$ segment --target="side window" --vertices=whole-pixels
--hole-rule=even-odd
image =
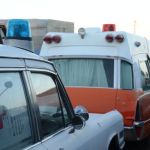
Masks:
[[[20,74],[16,72],[10,73],[5,73],[0,72],[0,150],[19,150],[33,143],[29,119],[28,111],[27,107],[26,98],[24,91],[22,82]]]
[[[121,63],[121,86],[119,86],[123,89],[133,89],[133,76],[132,65],[131,64],[127,62],[122,60]]]
[[[56,85],[54,81],[51,76],[45,74],[35,73],[31,73],[32,84],[36,94],[36,102],[38,106],[40,114],[40,119],[41,123],[42,133],[44,136],[48,136],[65,127],[65,121],[66,123],[69,119],[67,112],[60,98],[60,96],[57,90]]]
[[[140,61],[141,75],[141,81],[142,79],[141,83],[142,81],[142,86],[143,90],[146,90],[144,91],[149,90],[150,90],[150,76],[148,68],[150,67],[148,67],[149,65],[148,61],[146,60],[144,61]]]

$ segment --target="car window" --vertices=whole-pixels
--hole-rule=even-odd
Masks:
[[[30,125],[28,112],[26,98],[25,93],[23,87],[23,85],[20,74],[16,72],[10,73],[9,72],[5,73],[0,72],[0,150],[19,150],[29,145],[33,142],[32,138],[31,129]]]
[[[133,78],[132,65],[131,64],[127,62],[122,60],[121,63],[121,86],[119,86],[123,89],[133,89]]]
[[[101,59],[83,58],[68,58],[66,59],[56,59],[51,61],[53,61],[58,72],[65,86],[75,86],[96,87],[110,87],[110,88],[114,86],[114,60],[112,59]]]
[[[67,112],[60,98],[60,96],[57,90],[56,84],[55,83],[51,76],[45,74],[37,73],[31,73],[31,78],[34,90],[35,90],[36,96],[36,102],[39,109],[40,115],[40,119],[42,131],[42,133],[45,137],[46,136],[50,135],[61,129],[65,127],[65,121],[66,123],[69,119]]]
[[[149,64],[148,60],[144,60],[146,61],[140,61],[141,76],[142,87],[144,91],[150,90],[150,75],[149,68]]]

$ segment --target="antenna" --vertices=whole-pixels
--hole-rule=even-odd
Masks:
[[[134,28],[133,26],[134,30],[133,28],[134,34],[136,34],[136,28],[137,22],[138,21],[134,20]]]

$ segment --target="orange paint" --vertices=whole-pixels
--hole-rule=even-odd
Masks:
[[[150,119],[149,121],[150,115],[150,92],[145,93],[141,90],[130,90],[112,89],[106,88],[76,87],[66,87],[67,92],[74,107],[78,105],[82,105],[86,107],[90,113],[105,113],[114,109],[116,109],[123,115],[124,123],[125,127],[135,127],[135,137],[134,137],[130,139],[130,136],[127,135],[126,139],[129,140],[136,140],[137,138],[142,139],[148,136],[149,136],[150,130]],[[147,123],[142,126],[143,127],[134,126],[134,122],[139,122],[143,121]],[[130,131],[130,135],[132,135],[132,131]]]
[[[137,101],[138,97],[141,93],[139,91],[135,90],[121,90],[105,88],[94,88],[88,87],[90,88],[82,87],[66,87],[66,89],[73,105],[74,107],[78,105],[82,105],[86,107],[87,108],[89,112],[98,113],[105,113],[111,110],[116,109],[120,112],[121,112],[124,118],[124,122],[125,126],[132,126],[135,119],[135,114]]]
[[[138,97],[141,95],[141,91],[135,90],[118,90],[117,94],[116,105],[116,109],[120,112],[121,112],[124,118],[124,122],[125,126],[133,126],[133,123],[135,120],[136,109]]]
[[[112,89],[94,88],[88,88],[72,87],[66,88],[66,89],[73,105],[74,107],[78,105],[83,105],[87,108],[89,112],[98,113],[104,113],[109,111],[115,108],[115,102],[117,91],[118,90]]]

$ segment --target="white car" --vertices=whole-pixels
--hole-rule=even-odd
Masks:
[[[74,111],[67,94],[59,77],[53,65],[53,64],[34,54],[25,50],[7,46],[0,45],[0,150],[18,150],[22,149],[27,150],[103,150],[122,149],[124,145],[124,133],[122,117],[119,112],[115,110],[104,114],[88,114],[85,108],[80,106],[76,107]]]

